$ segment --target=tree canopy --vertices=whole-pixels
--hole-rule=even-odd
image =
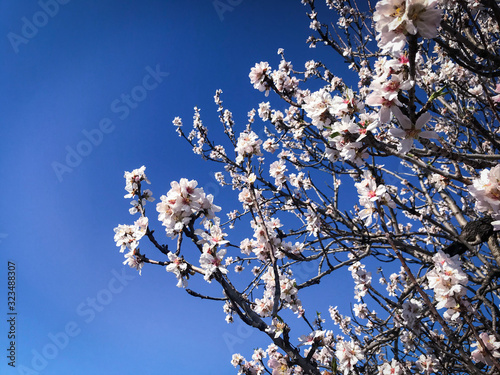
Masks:
[[[225,207],[226,201],[217,201],[193,180],[172,181],[170,190],[158,199],[155,212],[169,240],[164,245],[159,225],[146,216],[146,205],[154,200],[144,167],[125,173],[127,198],[133,199],[130,214],[141,216],[132,224],[115,227],[115,240],[126,258],[125,263],[141,272],[145,264],[159,265],[175,275],[177,286],[198,298],[222,301],[228,324],[238,319],[269,337],[269,346],[243,355],[235,352],[231,361],[240,374],[500,374],[499,296],[500,252],[497,232],[500,228],[500,81],[500,5],[493,0],[381,0],[376,3],[347,0],[326,0],[326,4],[303,0],[313,34],[307,41],[311,47],[330,49],[336,58],[327,62],[308,60],[303,68],[295,67],[280,48],[279,61],[257,62],[249,74],[250,83],[266,97],[249,113],[246,125],[236,124],[231,111],[224,106],[222,91],[218,90],[214,98],[225,141],[215,141],[216,126],[205,126],[196,107],[191,130],[187,131],[180,116],[173,120],[176,131],[200,157],[221,167],[215,176],[220,185],[238,195],[238,206]],[[321,287],[321,281],[347,268],[354,283],[354,305],[350,316],[342,315],[337,307],[329,307],[330,320],[301,302],[301,289]],[[219,284],[219,295],[208,295],[189,288],[192,277]],[[293,272],[306,263],[315,270],[306,281],[297,282]],[[338,60],[346,63],[352,77],[336,76]],[[297,336],[295,326],[306,325],[310,334]],[[289,310],[301,319],[290,320],[284,310]],[[329,290],[320,291],[323,299],[329,299]]]

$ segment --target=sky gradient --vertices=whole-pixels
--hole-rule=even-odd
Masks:
[[[4,93],[0,98],[0,165],[3,178],[0,223],[0,275],[2,295],[0,334],[0,374],[104,374],[237,374],[230,362],[232,353],[239,352],[250,359],[253,347],[269,345],[262,334],[250,331],[238,321],[232,325],[225,324],[222,304],[195,299],[175,286],[176,278],[161,267],[145,265],[142,275],[122,264],[123,258],[113,240],[113,229],[119,224],[132,224],[137,217],[129,215],[129,200],[124,199],[124,173],[144,165],[156,202],[149,205],[150,219],[162,240],[166,240],[154,209],[159,197],[167,192],[171,180],[196,179],[221,207],[231,200],[213,179],[217,166],[202,162],[176,134],[171,121],[179,115],[190,128],[194,105],[201,108],[202,120],[209,129],[220,127],[213,98],[216,90],[222,88],[224,104],[233,112],[238,131],[244,130],[248,111],[269,99],[251,87],[248,74],[256,62],[267,61],[275,68],[279,63],[278,48],[284,48],[286,58],[300,70],[309,59],[336,59],[334,54],[321,48],[309,49],[305,42],[310,33],[305,9],[298,0],[259,1],[237,0],[208,1],[154,0],[132,1],[23,0],[0,3],[1,53],[0,84]],[[16,263],[16,368],[9,367],[5,355],[8,348],[7,261]],[[340,304],[338,291],[320,301],[313,291],[300,295],[305,307],[310,299],[327,317],[327,306]],[[201,280],[192,284],[217,295],[220,289]],[[145,253],[158,260],[161,256],[146,247]],[[303,270],[304,278],[313,270]]]

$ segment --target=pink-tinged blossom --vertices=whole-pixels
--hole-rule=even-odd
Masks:
[[[405,35],[410,34],[414,35],[418,34],[424,38],[432,38],[436,37],[438,28],[441,21],[442,14],[442,10],[437,8],[439,0],[381,0],[376,5],[376,10],[373,17],[375,25],[379,47],[386,52],[390,51],[394,54],[402,50],[406,41]]]
[[[377,185],[376,181],[369,171],[365,171],[363,177],[365,178],[360,182],[354,184],[358,192],[360,204],[364,207],[358,214],[359,218],[364,221],[366,226],[370,226],[372,223],[372,216],[378,216],[377,204],[382,205],[387,205],[388,207],[395,208],[395,204],[389,194],[385,185]]]
[[[364,102],[360,101],[352,89],[347,89],[343,91],[343,96],[334,96],[332,99],[332,106],[331,111],[337,118],[341,118],[346,115],[351,115],[357,112],[362,112],[364,108]]]
[[[284,184],[286,181],[285,171],[287,170],[285,165],[285,161],[282,159],[279,160],[274,162],[270,165],[270,168],[269,172],[271,176],[275,178],[275,185],[277,186],[278,190],[282,189]]]
[[[332,127],[332,131],[337,132],[341,134],[348,134],[346,133],[356,134],[359,128],[358,124],[354,121],[352,117],[348,115],[344,115],[340,120],[335,122]]]
[[[309,207],[306,214],[307,227],[306,228],[308,232],[316,237],[318,236],[318,235],[321,231],[321,225],[322,221],[320,216],[313,210]]]
[[[271,69],[271,68],[267,62],[261,62],[256,64],[251,70],[249,76],[251,84],[253,84],[254,88],[260,91],[266,91],[266,96],[271,89],[265,80],[267,76]]]
[[[403,74],[392,74],[390,79],[385,81],[379,80],[375,81],[370,87],[372,89],[379,92],[379,94],[387,100],[392,101],[397,100],[398,94],[401,90],[409,90],[413,86],[413,82],[410,80],[404,80]]]
[[[241,133],[240,133],[235,150],[237,152],[237,156],[236,161],[238,164],[242,163],[245,157],[249,157],[253,155],[258,155],[258,156],[262,155],[260,149],[260,145],[263,143],[253,131],[246,131]]]
[[[378,367],[379,375],[402,375],[405,373],[403,367],[397,360],[393,359],[390,363],[386,362]]]
[[[120,251],[122,254],[127,247],[130,250],[134,250],[138,247],[139,241],[146,233],[148,225],[148,217],[141,217],[132,225],[118,225],[114,230],[115,234],[114,238],[116,245],[120,247]]]
[[[228,272],[227,268],[222,264],[222,260],[226,252],[226,248],[215,252],[215,250],[207,252],[202,253],[200,257],[200,265],[205,271],[204,279],[210,283],[213,275],[213,274],[219,271],[223,274],[227,274]]]
[[[348,269],[350,271],[355,284],[355,297],[359,302],[365,296],[371,284],[372,279],[371,272],[366,271],[364,265],[357,261],[351,265]]]
[[[347,316],[342,316],[338,310],[337,306],[335,307],[330,306],[329,309],[330,316],[334,323],[335,324],[339,326],[344,334],[350,334],[351,332],[352,327],[351,322],[351,318]]]
[[[281,92],[292,93],[298,88],[299,80],[295,77],[290,77],[290,69],[293,67],[288,63],[282,60],[280,64],[279,70],[274,71],[271,76],[273,80],[274,86],[275,84],[277,90]]]
[[[175,117],[173,121],[172,122],[175,127],[176,127],[176,131],[179,136],[182,136],[183,133],[181,128],[182,128],[183,125],[182,120],[180,117]]]
[[[383,124],[389,122],[391,118],[391,114],[393,114],[393,108],[398,105],[400,105],[400,103],[397,99],[389,100],[382,96],[377,90],[367,96],[366,100],[366,104],[377,107],[377,105],[381,107],[378,114],[380,123]]]
[[[380,125],[380,121],[379,120],[375,114],[361,113],[359,117],[360,117],[360,122],[358,123],[358,127],[357,132],[359,135],[355,142],[358,142],[361,140],[366,137],[367,133],[373,131]]]
[[[458,255],[451,257],[440,250],[433,256],[434,268],[427,273],[428,288],[434,290],[434,297],[437,302],[436,309],[446,308],[448,309],[445,313],[446,320],[455,321],[459,316],[459,307],[462,302],[461,299],[466,293],[465,287],[468,282],[468,278],[461,268],[461,263]]]
[[[252,193],[249,188],[244,187],[241,191],[238,196],[238,200],[243,204],[243,208],[247,209],[253,205],[254,201]],[[256,195],[259,196],[258,191],[256,191]]]
[[[264,372],[264,368],[259,362],[254,360],[248,363],[241,354],[237,353],[238,354],[233,354],[232,358],[231,363],[234,367],[239,367],[238,374],[251,375],[260,375]]]
[[[184,260],[173,253],[169,251],[168,256],[170,262],[166,267],[166,271],[174,273],[178,281],[176,286],[180,288],[180,287],[185,288],[188,284],[186,277],[187,268],[187,264]]]
[[[436,8],[439,4],[439,0],[407,0],[405,16],[406,25],[405,26],[406,30],[411,34],[415,35],[417,33],[424,38],[430,39],[437,36],[437,30],[441,21],[442,13],[441,9]]]
[[[267,334],[273,334],[275,339],[282,335],[287,328],[288,326],[284,322],[277,319],[278,318],[273,318],[272,323],[266,330]]]
[[[189,181],[183,177],[179,182],[175,181],[171,182],[171,188],[167,194],[160,197],[161,202],[157,204],[156,208],[159,214],[158,218],[166,228],[166,232],[168,236],[173,237],[180,233],[183,229],[192,219],[192,215],[200,214],[208,219],[213,219],[216,212],[220,211],[220,207],[213,204],[213,196],[205,194],[202,188],[197,188],[197,181],[193,180]]]
[[[224,239],[227,234],[222,232],[222,230],[219,225],[219,220],[215,219],[214,224],[210,225],[209,231],[208,232],[201,229],[197,229],[194,233],[202,238],[197,243],[203,245],[203,251],[206,252],[210,250],[226,244],[230,241]]]
[[[404,22],[404,18],[406,7],[406,0],[382,0],[377,2],[373,19],[375,23],[375,27],[378,32],[383,28],[386,27],[390,30],[394,30],[400,26]]]
[[[273,268],[269,267],[266,272],[262,273],[261,279],[265,284],[263,298],[261,299],[256,298],[253,308],[254,311],[263,317],[270,316],[273,310],[276,286],[275,275]],[[288,275],[283,274],[279,271],[280,299],[281,303],[284,308],[288,308],[300,316],[304,313],[301,302],[298,298],[297,294],[298,292],[295,279],[291,279]]]
[[[254,352],[252,356],[252,360],[256,362],[262,361],[263,359],[267,357],[267,353],[262,349],[260,348],[256,348],[258,349],[254,349]]]
[[[270,358],[268,362],[268,366],[272,371],[272,375],[288,375],[292,374],[292,369],[288,367],[286,359],[283,357],[281,358]]]
[[[403,324],[412,329],[415,328],[422,309],[422,302],[416,299],[412,299],[410,300],[406,300],[403,304],[403,308],[401,316]]]
[[[470,194],[475,198],[477,210],[492,215],[495,220],[492,224],[495,230],[500,230],[500,163],[490,170],[488,168],[481,171],[479,178],[473,179],[473,184],[468,187]]]
[[[416,363],[418,370],[422,372],[423,375],[429,375],[436,372],[438,368],[438,362],[435,356],[433,355],[429,355],[421,354],[418,359]]]
[[[345,141],[344,135],[339,135],[332,140],[335,144],[335,148],[339,151],[338,155],[344,159],[344,160],[354,162],[357,166],[361,166],[365,164],[364,159],[366,159],[369,155],[364,147],[363,143],[359,142],[351,142]]]
[[[500,83],[499,84],[498,83],[493,91],[499,95],[492,96],[491,98],[494,102],[499,103],[500,103]]]
[[[258,113],[259,117],[264,121],[266,121],[270,119],[271,113],[270,103],[268,102],[265,103],[263,102],[259,104],[259,108]]]
[[[304,102],[305,104],[301,107],[306,111],[307,116],[311,118],[313,124],[321,130],[324,126],[328,126],[332,123],[333,115],[331,111],[333,104],[332,98],[329,92],[324,89],[321,89],[304,98]]]
[[[142,268],[144,264],[144,263],[140,258],[136,256],[136,250],[132,250],[128,253],[124,255],[126,260],[122,263],[125,265],[129,265],[129,267],[134,268],[138,271],[141,276]]]
[[[436,173],[431,174],[431,175],[429,179],[429,183],[433,184],[436,187],[437,191],[441,191],[447,187],[449,183],[449,179],[448,178]]]
[[[254,311],[258,314],[263,317],[267,317],[271,316],[272,311],[273,307],[273,302],[272,300],[268,298],[264,298],[260,299],[259,298],[255,298],[255,304],[253,307]]]
[[[402,25],[391,31],[387,25],[382,27],[376,37],[378,46],[382,52],[395,56],[397,56],[401,54],[405,47],[407,42],[406,32]]]
[[[298,338],[298,339],[300,343],[298,346],[309,345],[309,346],[315,344],[313,343],[319,344],[323,342],[325,335],[326,331],[316,330],[307,335],[303,335]]]
[[[268,138],[263,144],[263,149],[268,152],[273,153],[279,148],[279,146],[274,138]]]
[[[377,185],[377,184],[374,178],[373,179],[369,173],[366,178],[361,182],[355,184],[357,189],[360,201],[364,202],[368,201],[375,202],[380,201],[384,197],[386,193],[386,189],[385,185]]]
[[[237,353],[236,353],[232,355],[232,357],[231,364],[235,367],[241,364],[242,364],[245,359],[244,358],[241,354]]]
[[[147,201],[152,202],[156,199],[152,196],[152,194],[151,190],[147,189],[145,189],[142,193],[142,198],[137,200],[133,200],[129,203],[133,206],[129,209],[130,214],[141,213],[142,209],[146,204]]]
[[[378,217],[378,213],[376,208],[374,204],[371,204],[364,206],[364,208],[358,212],[358,217],[362,220],[364,221],[365,226],[369,227],[372,225],[373,221],[373,216]]]
[[[364,303],[360,304],[354,304],[353,311],[356,317],[360,318],[361,319],[367,319],[370,314],[366,304]]]
[[[356,343],[352,341],[348,342],[344,341],[337,341],[336,347],[335,354],[338,360],[338,369],[343,372],[344,375],[348,375],[354,368],[355,364],[364,359],[364,355],[360,346]]]
[[[495,335],[489,335],[485,331],[479,335],[481,342],[476,342],[471,345],[471,347],[477,347],[471,354],[471,358],[476,362],[480,362],[484,363],[489,366],[495,365],[492,359],[496,359],[500,358],[500,341],[496,340]],[[488,350],[491,356],[487,356],[486,350]]]
[[[150,182],[147,178],[144,172],[147,167],[143,166],[141,168],[133,170],[132,172],[125,172],[124,177],[126,180],[126,185],[125,190],[129,193],[124,196],[126,198],[131,198],[138,193],[139,184],[144,181],[150,184]]]
[[[366,104],[373,106],[380,106],[379,115],[379,120],[382,124],[387,123],[390,119],[391,113],[395,113],[393,109],[396,106],[402,106],[402,103],[398,99],[398,95],[400,91],[409,89],[413,86],[413,82],[409,80],[403,80],[402,74],[393,74],[389,80],[384,74],[376,78],[370,86],[371,93],[366,97]],[[390,69],[389,64],[387,67]]]
[[[390,131],[393,136],[403,139],[400,142],[399,152],[406,153],[412,148],[414,141],[420,138],[432,139],[438,138],[438,134],[434,131],[428,131],[422,130],[423,126],[431,119],[430,113],[426,112],[420,116],[414,125],[407,116],[403,115],[399,110],[396,115],[402,129],[392,128]]]

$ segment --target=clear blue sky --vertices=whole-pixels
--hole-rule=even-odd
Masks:
[[[1,54],[0,95],[0,164],[2,177],[0,227],[0,374],[14,374],[236,374],[229,362],[234,351],[251,358],[252,348],[269,343],[257,332],[250,333],[239,323],[226,325],[220,303],[197,300],[175,286],[175,278],[161,267],[145,266],[141,276],[122,264],[123,258],[113,240],[113,228],[120,224],[131,224],[135,218],[128,214],[129,203],[125,198],[123,172],[145,165],[155,198],[167,192],[171,180],[196,178],[213,193],[217,204],[224,205],[224,195],[212,181],[217,167],[200,161],[176,135],[170,121],[180,115],[189,126],[195,105],[201,108],[204,123],[210,128],[219,126],[213,96],[216,89],[224,90],[223,101],[232,110],[242,131],[247,112],[268,99],[250,86],[248,74],[253,64],[266,59],[274,68],[280,63],[276,51],[281,47],[299,70],[308,59],[329,56],[330,64],[336,56],[308,48],[305,42],[310,32],[305,10],[298,0],[219,1],[230,5],[227,12],[218,15],[212,0],[77,1],[23,0],[0,2]],[[7,261],[16,264],[16,369],[9,368],[5,354],[8,348]],[[334,292],[320,307],[327,318],[327,306],[341,304]],[[164,230],[156,220],[154,204],[149,206],[154,227],[160,235]],[[156,254],[144,244],[141,248],[151,257]]]

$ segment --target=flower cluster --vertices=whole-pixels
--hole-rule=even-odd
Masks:
[[[358,261],[357,261],[348,268],[351,272],[351,274],[355,283],[355,298],[359,301],[365,296],[371,284],[372,277],[370,272],[365,270],[365,266]]]
[[[408,327],[413,330],[417,331],[418,327],[417,323],[419,318],[422,311],[422,307],[423,305],[421,301],[416,299],[412,298],[413,299],[407,300],[403,303],[403,307],[401,315],[402,322]]]
[[[158,218],[166,228],[167,235],[172,238],[179,234],[192,220],[197,215],[203,215],[209,219],[214,218],[216,212],[220,211],[220,207],[216,206],[213,202],[213,196],[205,194],[202,188],[197,188],[197,181],[193,180],[189,181],[183,177],[179,182],[175,181],[171,182],[171,188],[167,194],[160,197],[161,202],[157,204],[156,208],[159,213]]]
[[[131,198],[138,194],[140,189],[140,185],[142,181],[146,181],[149,185],[150,183],[145,174],[146,167],[142,166],[141,168],[133,170],[132,172],[125,172],[124,175],[126,182],[125,190],[129,193],[124,196],[126,198]]]
[[[260,150],[260,145],[263,143],[253,131],[247,131],[241,133],[238,139],[235,151],[236,151],[237,155],[236,162],[241,165],[245,157],[250,157],[254,155],[260,156],[262,154]]]
[[[404,54],[400,57],[389,60],[386,58],[379,58],[375,64],[376,73],[376,77],[372,82],[369,88],[371,92],[366,98],[365,103],[372,106],[380,106],[379,115],[379,120],[381,124],[387,123],[391,118],[391,114],[397,111],[398,107],[403,106],[398,97],[401,91],[410,89],[415,83],[408,78],[407,70],[409,60]]]
[[[118,225],[114,230],[115,233],[114,238],[116,245],[120,247],[120,252],[124,252],[127,248],[129,251],[124,255],[126,259],[123,263],[128,265],[132,268],[137,269],[140,273],[143,266],[143,261],[138,255],[138,250],[139,240],[147,233],[148,227],[148,217],[142,216],[132,225]],[[128,193],[123,197],[128,198],[138,197],[131,201],[132,206],[129,210],[130,214],[141,213],[143,216],[146,201],[153,202],[152,192],[148,189],[141,191],[141,183],[144,181],[150,183],[145,174],[145,165],[140,168],[136,169],[131,172],[125,172],[124,177],[126,181],[125,189]]]
[[[494,365],[492,360],[500,358],[500,341],[498,341],[494,335],[484,332],[479,335],[481,342],[474,342],[471,346],[476,348],[471,354],[471,358],[476,362],[482,362],[490,366]],[[485,352],[488,351],[489,355]]]
[[[188,286],[187,278],[188,274],[189,276],[188,269],[188,265],[182,258],[171,252],[168,253],[169,263],[166,267],[166,271],[174,273],[178,281],[176,286],[184,288]]]
[[[338,359],[338,369],[343,372],[344,375],[348,375],[353,370],[356,363],[364,359],[364,354],[360,346],[355,342],[341,340],[337,342],[336,347],[335,354]]]
[[[264,371],[264,369],[260,362],[261,358],[254,360],[247,362],[243,356],[238,353],[232,354],[231,364],[235,367],[239,367],[238,374],[245,375],[253,375],[262,374]],[[266,354],[264,351],[262,357],[263,359]]]
[[[402,375],[404,374],[404,370],[402,365],[396,360],[394,359],[393,358],[391,362],[386,362],[381,365],[378,367],[379,373],[379,375]]]
[[[286,182],[286,178],[285,173],[287,169],[286,170],[285,161],[282,158],[278,161],[273,162],[270,166],[270,175],[275,178],[275,185],[277,186],[278,190],[282,189],[285,182]]]
[[[465,287],[468,282],[467,275],[461,270],[461,263],[457,255],[452,258],[440,250],[433,256],[434,268],[427,273],[428,288],[433,289],[435,299],[438,303],[436,306],[437,309],[445,308],[449,309],[444,314],[445,318],[450,321],[456,321],[460,315],[460,305],[463,304],[462,298],[466,292]]]
[[[423,374],[428,375],[435,373],[438,369],[439,364],[437,359],[433,354],[429,355],[421,354],[418,359],[416,363],[418,370],[422,372]]]
[[[204,279],[210,283],[212,278],[217,271],[227,275],[228,271],[222,261],[223,258],[226,253],[226,249],[220,249],[219,247],[223,246],[229,242],[223,238],[228,234],[222,232],[218,218],[214,218],[213,222],[207,220],[205,224],[207,231],[198,228],[195,233],[203,238],[197,242],[202,245],[203,252],[200,257],[200,265],[205,271]]]
[[[491,169],[485,169],[480,172],[480,177],[473,180],[473,184],[469,186],[469,191],[476,200],[476,207],[479,211],[490,214],[495,220],[492,224],[495,230],[500,230],[500,163]]]
[[[311,118],[311,123],[317,127],[320,130],[331,125],[335,121],[342,118],[347,115],[352,115],[357,112],[362,112],[364,108],[364,104],[355,94],[352,89],[344,89],[343,96],[335,95],[333,98],[329,92],[323,88],[304,97],[302,108],[306,111],[307,116]]]
[[[136,250],[138,249],[139,241],[147,232],[148,224],[148,217],[142,217],[135,221],[134,225],[120,225],[114,229],[115,234],[114,238],[116,245],[120,247],[120,252],[123,253],[126,248],[130,251],[124,255],[126,259],[123,263],[128,265],[133,268],[135,268],[140,271],[142,269],[143,263],[136,255]]]
[[[304,98],[304,103],[303,108],[311,119],[313,124],[321,130],[325,126],[329,126],[334,118],[334,112],[333,107],[334,103],[332,99],[331,95],[326,89],[321,89]]]
[[[349,316],[345,316],[341,315],[339,311],[337,306],[334,307],[330,306],[329,308],[329,312],[330,316],[334,323],[335,324],[341,329],[344,334],[350,334],[351,330],[351,319]]]
[[[114,238],[116,245],[120,247],[120,251],[122,254],[127,247],[131,251],[136,249],[138,247],[139,241],[145,234],[148,226],[148,217],[141,217],[132,225],[118,225],[114,230],[115,234]]]
[[[266,95],[268,94],[270,89],[269,85],[266,81],[267,75],[270,72],[271,68],[267,62],[261,62],[256,64],[251,70],[249,76],[251,84],[253,84],[254,88],[260,91],[266,91]]]
[[[441,20],[442,10],[437,8],[439,0],[381,0],[376,5],[376,10],[373,17],[377,33],[378,46],[385,52],[395,53],[402,50],[405,46],[407,34],[416,35],[417,33],[421,36],[429,39],[434,38],[437,34],[437,30]]]
[[[378,209],[377,205],[385,205],[391,208],[395,208],[395,204],[387,191],[386,186],[381,184],[377,185],[376,180],[369,171],[365,171],[363,176],[364,178],[362,181],[355,184],[358,192],[360,204],[364,207],[358,214],[360,219],[364,220],[366,226],[370,226],[372,223],[372,216],[378,216]]]
[[[282,240],[278,235],[278,230],[282,225],[279,219],[265,220],[264,222],[258,217],[250,222],[254,232],[254,239],[250,239],[246,238],[240,242],[240,246],[241,252],[246,255],[255,254],[260,261],[267,262],[272,259],[271,254],[272,249],[274,250],[273,255],[276,259],[281,259],[286,255],[296,256],[301,253],[303,246],[298,241],[294,244]]]
[[[256,298],[255,301],[254,311],[263,317],[267,317],[271,316],[274,304],[275,293],[277,284],[276,282],[274,269],[270,266],[260,279],[265,283],[264,288],[265,288],[263,298],[261,299]],[[291,279],[289,276],[279,272],[280,300],[284,308],[289,308],[300,316],[304,313],[301,302],[297,296],[298,291],[296,287],[295,279]]]

